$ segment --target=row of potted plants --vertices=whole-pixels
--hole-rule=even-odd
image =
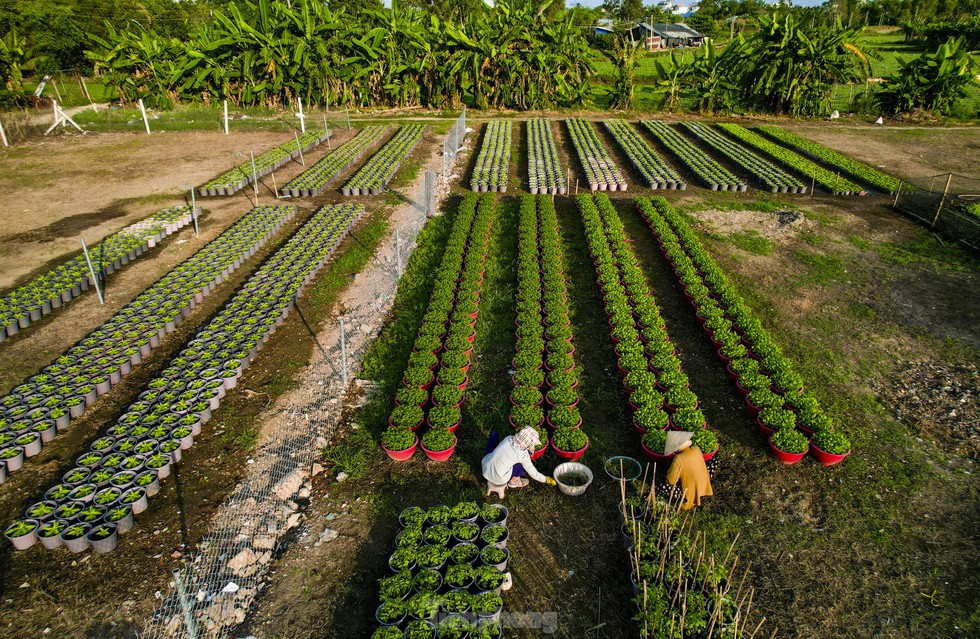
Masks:
[[[583,118],[570,118],[565,121],[568,128],[571,140],[582,165],[588,181],[590,190],[614,190],[626,191],[628,186],[620,168],[616,165],[599,139],[591,123]]]
[[[501,591],[510,554],[506,544],[510,534],[506,524],[508,512],[503,505],[462,502],[452,506],[439,505],[426,509],[411,507],[403,511],[399,518],[402,526],[395,540],[395,549],[389,558],[390,574],[379,581],[380,604],[375,613],[379,626],[371,639],[466,639],[500,639],[500,618],[503,607]]]
[[[395,461],[407,461],[419,446],[418,430],[425,424],[429,427],[420,438],[423,451],[432,461],[446,461],[453,455],[458,440],[455,433],[461,423],[461,407],[464,400],[476,332],[475,328],[495,203],[495,197],[470,192],[464,197],[454,221],[426,312],[395,399],[395,405],[389,417],[389,426],[382,435],[382,448]]]
[[[894,195],[900,187],[901,181],[863,162],[856,160],[816,142],[790,132],[774,125],[755,126],[755,130],[803,155],[828,166],[835,170],[848,175],[884,193]]]
[[[791,361],[783,354],[772,336],[763,326],[697,237],[690,225],[663,198],[638,198],[637,205],[671,265],[696,311],[698,320],[717,348],[718,355],[756,419],[760,432],[768,438],[774,455],[781,461],[791,463],[799,461],[809,449],[818,462],[826,466],[841,462],[850,452],[850,443],[844,435],[834,430],[830,420],[813,394],[804,388],[803,380],[795,371]]]
[[[42,444],[50,441],[74,419],[81,417],[88,407],[120,381],[172,332],[210,292],[252,255],[296,213],[295,207],[262,206],[253,210],[187,260],[173,269],[59,357],[0,398],[0,482],[23,465],[24,459],[40,452]]]
[[[529,189],[531,194],[567,194],[567,176],[562,166],[550,120],[543,118],[532,118],[527,121],[528,145],[529,159],[528,163],[529,177]]]
[[[682,164],[698,178],[702,185],[713,191],[747,191],[747,185],[730,171],[725,168],[685,137],[677,130],[664,122],[652,121],[640,121],[643,126]]]
[[[645,639],[735,639],[747,637],[762,624],[746,619],[751,607],[752,593],[750,588],[744,588],[744,575],[736,575],[738,561],[730,553],[723,558],[709,551],[705,535],[692,533],[688,518],[694,515],[678,511],[678,501],[659,499],[655,496],[654,486],[644,485],[633,495],[624,484],[620,511],[623,516],[622,535],[631,567],[630,575],[637,612],[633,619],[639,623],[639,636]]]
[[[331,134],[328,130],[311,130],[298,136],[293,138],[266,152],[254,157],[254,163],[251,159],[207,182],[198,188],[198,195],[202,197],[213,196],[231,195],[242,189],[253,181],[253,177],[260,178],[299,156],[301,152],[305,152],[326,141]]]
[[[404,159],[417,145],[427,127],[421,124],[411,124],[405,126],[366,163],[341,189],[342,195],[378,195],[388,185]]]
[[[508,172],[511,156],[512,122],[499,120],[489,122],[486,126],[483,142],[476,163],[470,185],[471,190],[482,192],[507,192]]]
[[[681,124],[694,137],[732,162],[758,181],[762,186],[774,193],[805,193],[807,188],[802,182],[768,160],[731,139],[709,125],[698,122],[685,122]]]
[[[542,443],[531,455],[532,459],[538,459],[544,452],[549,440],[545,425],[554,432],[550,438],[551,447],[560,458],[573,461],[582,458],[590,440],[581,428],[582,420],[579,410],[578,380],[568,307],[569,303],[557,219],[551,198],[524,195],[519,212],[516,329],[516,353],[512,363],[514,388],[510,396],[511,406],[509,421],[516,430],[531,426],[539,431]]]
[[[610,119],[604,121],[605,128],[613,137],[651,189],[675,189],[684,190],[687,186],[686,182],[639,134],[628,122],[620,119]]]
[[[0,343],[64,304],[79,296],[92,285],[91,273],[83,253],[68,260],[0,298]],[[136,223],[126,227],[104,239],[98,244],[89,249],[96,275],[101,277],[109,274],[136,259],[163,239],[192,222],[192,211],[190,206],[176,206],[163,209]],[[197,214],[202,213],[198,207]]]
[[[240,376],[289,313],[299,295],[340,244],[349,229],[363,213],[363,206],[338,205],[321,208],[257,271],[211,321],[169,363],[104,434],[90,444],[89,450],[75,457],[75,467],[63,475],[62,481],[46,491],[44,513],[30,506],[24,513],[25,520],[44,521],[44,516],[75,523],[89,504],[109,509],[118,504],[131,504],[135,515],[148,506],[145,500],[158,490],[157,484],[143,485],[146,470],[158,481],[170,474],[171,465],[180,461],[181,451],[190,447],[228,390],[234,389]],[[15,523],[8,531],[8,536],[17,548],[20,530]],[[69,546],[74,552],[85,549]]]
[[[719,447],[717,437],[709,430],[697,396],[690,388],[690,383],[667,333],[659,308],[649,290],[648,283],[628,242],[621,222],[609,198],[602,193],[594,198],[590,196],[579,196],[579,206],[585,225],[587,242],[595,266],[621,374],[629,396],[634,428],[642,435],[641,444],[647,457],[658,462],[669,461],[674,455],[663,455],[668,428],[694,432],[694,442],[708,460],[715,455]]]
[[[737,124],[721,123],[718,127],[742,143],[764,153],[773,158],[801,176],[812,178],[815,183],[835,195],[865,195],[863,188],[845,177],[831,171],[798,153],[769,140]]]
[[[284,186],[281,192],[292,197],[306,197],[319,195],[329,184],[333,180],[352,166],[378,142],[387,130],[387,126],[368,126],[359,132],[356,136],[327,155],[308,169],[304,171]]]

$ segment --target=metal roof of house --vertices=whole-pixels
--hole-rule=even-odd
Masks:
[[[640,26],[655,34],[665,38],[703,38],[705,34],[702,34],[682,23],[655,23],[651,25],[647,23],[641,23]]]

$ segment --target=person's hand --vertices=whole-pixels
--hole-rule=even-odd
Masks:
[[[552,478],[548,477],[550,478],[546,478],[546,484],[549,486],[555,486],[557,485],[556,481]]]

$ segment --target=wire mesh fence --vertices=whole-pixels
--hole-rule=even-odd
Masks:
[[[222,505],[201,542],[171,583],[169,592],[146,624],[141,638],[224,638],[245,619],[254,600],[263,589],[270,564],[284,544],[289,531],[300,524],[303,514],[298,504],[309,496],[311,471],[321,449],[327,445],[340,424],[344,411],[354,407],[348,393],[352,386],[365,383],[356,379],[362,360],[394,300],[400,275],[429,216],[425,201],[403,208],[399,218],[391,220],[391,232],[377,249],[372,261],[357,275],[345,295],[341,317],[310,336],[315,346],[312,358],[289,402],[263,424],[262,434],[248,466],[247,476]],[[302,298],[296,302],[295,312],[302,315],[304,307]]]
[[[980,179],[953,174],[941,174],[925,178],[917,179],[910,183],[906,183],[896,196],[894,205],[897,210],[926,226],[975,251],[980,250]]]

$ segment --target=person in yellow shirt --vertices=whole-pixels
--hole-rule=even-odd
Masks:
[[[676,496],[676,491],[680,490],[683,497],[682,510],[689,510],[695,506],[701,506],[701,498],[713,495],[711,484],[711,474],[714,469],[708,467],[699,448],[693,445],[692,438],[693,432],[672,431],[667,434],[664,455],[676,453],[668,469],[667,476],[668,487],[666,486],[668,496]]]

